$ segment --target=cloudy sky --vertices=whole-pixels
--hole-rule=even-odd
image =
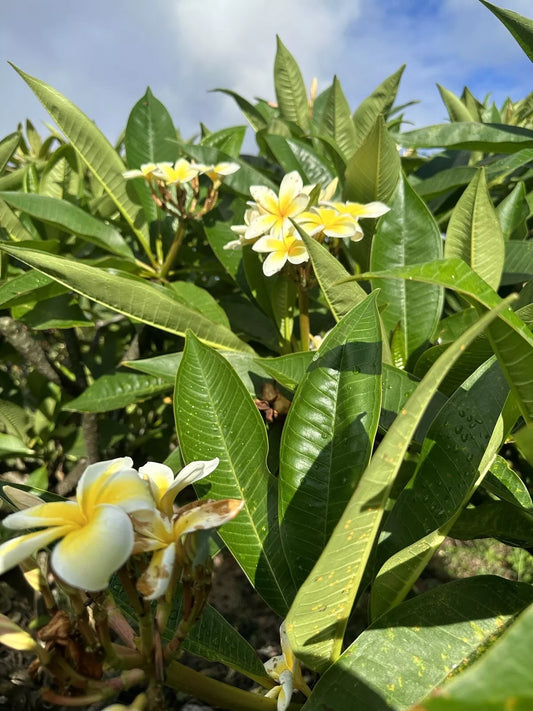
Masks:
[[[315,76],[321,90],[327,87],[336,73],[353,109],[386,77],[406,62],[399,98],[401,103],[416,99],[422,102],[408,110],[407,117],[416,126],[443,121],[447,117],[436,87],[437,82],[458,94],[466,83],[479,99],[489,92],[499,105],[508,95],[517,100],[532,90],[533,66],[508,32],[478,0],[203,0],[92,0],[82,3],[71,0],[15,0],[3,4],[0,31],[0,77],[3,99],[0,103],[0,137],[16,129],[17,123],[29,116],[39,130],[49,118],[32,93],[7,62],[11,61],[26,72],[47,82],[76,103],[113,142],[124,126],[130,109],[148,87],[167,107],[184,136],[195,134],[200,120],[212,129],[246,123],[230,97],[208,91],[217,87],[233,89],[249,99],[258,96],[272,100],[275,37],[278,33],[299,63],[308,87]],[[499,4],[529,17],[533,16],[532,0],[493,0]]]

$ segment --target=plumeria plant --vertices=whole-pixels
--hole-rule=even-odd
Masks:
[[[450,121],[405,132],[405,107],[395,106],[403,66],[352,111],[337,78],[319,94],[315,81],[309,94],[294,57],[278,38],[274,68],[275,102],[249,101],[229,90],[218,90],[238,102],[256,137],[258,156],[242,153],[245,125],[211,131],[203,124],[198,138],[184,141],[165,107],[148,90],[130,112],[123,137],[114,147],[81,110],[47,84],[16,69],[59,125],[44,141],[30,122],[0,142],[0,352],[0,458],[7,469],[0,484],[3,512],[0,573],[21,568],[44,612],[25,630],[8,613],[0,617],[0,643],[27,654],[29,672],[49,703],[145,711],[175,706],[172,689],[230,711],[385,711],[524,711],[532,708],[533,565],[533,351],[532,148],[531,96],[501,105],[438,87]],[[243,626],[230,624],[209,596],[215,556],[222,550],[271,611],[279,631],[278,650],[254,650]],[[511,576],[474,574],[430,586],[426,572],[442,543],[466,547],[475,539],[504,542],[520,562]],[[510,31],[533,60],[533,21],[481,1]],[[232,673],[221,681],[193,668],[191,657],[223,663]]]

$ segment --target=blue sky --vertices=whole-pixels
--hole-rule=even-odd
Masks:
[[[508,32],[478,0],[272,0],[91,0],[83,4],[69,0],[19,0],[4,4],[0,29],[0,80],[4,99],[0,105],[0,137],[16,129],[18,121],[29,117],[44,134],[43,121],[51,121],[30,90],[7,63],[9,59],[26,72],[47,82],[76,103],[113,142],[125,125],[130,108],[144,94],[147,84],[166,106],[185,137],[196,133],[200,120],[212,129],[246,123],[231,99],[208,90],[218,87],[233,89],[246,97],[274,98],[272,75],[276,32],[298,61],[308,87],[315,76],[321,90],[327,87],[336,73],[353,108],[402,63],[407,64],[399,95],[400,103],[416,99],[422,102],[408,110],[407,118],[417,126],[441,122],[447,117],[436,87],[437,82],[459,95],[465,83],[480,98],[490,91],[499,105],[508,94],[516,101],[533,89],[533,66]],[[533,6],[532,0],[502,0],[502,5],[531,18]]]

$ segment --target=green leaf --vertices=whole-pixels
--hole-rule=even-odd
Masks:
[[[503,269],[503,275],[501,281],[501,285],[514,285],[533,278],[533,241],[519,241],[513,240],[505,243],[505,259]]]
[[[168,161],[175,159],[175,149],[169,141],[176,138],[176,133],[171,116],[165,107],[152,93],[149,87],[143,97],[135,104],[130,113],[126,127],[124,140],[128,167],[132,169],[138,168],[145,163]]]
[[[78,200],[84,188],[83,183],[84,178],[81,163],[75,151],[71,145],[61,145],[54,153],[48,161],[41,175],[39,186],[39,193],[46,196],[61,199],[67,199],[72,202]]]
[[[296,170],[306,183],[320,183],[324,188],[335,176],[333,171],[327,162],[322,158],[306,143],[292,138],[271,134],[265,134],[264,139],[274,156],[286,173]]]
[[[20,304],[33,303],[44,298],[48,298],[64,292],[65,288],[45,275],[38,272],[30,271],[19,275],[3,282],[0,286],[0,306],[4,308],[9,308]]]
[[[319,132],[324,133],[332,138],[337,144],[346,162],[354,153],[358,147],[356,129],[353,122],[349,105],[343,92],[339,81],[335,75],[333,82],[323,114]]]
[[[504,240],[517,239],[526,239],[528,230],[527,229],[526,220],[530,212],[526,197],[526,191],[524,181],[519,181],[512,190],[497,206],[497,212],[504,236]]]
[[[503,301],[495,310],[485,314],[437,360],[413,393],[379,445],[333,532],[321,556],[307,579],[298,592],[287,617],[287,629],[291,646],[297,656],[312,669],[323,671],[339,656],[346,624],[376,540],[387,500],[413,435],[424,412],[446,373],[461,353],[508,305]]]
[[[371,270],[378,270],[437,259],[442,256],[442,240],[439,229],[431,213],[409,184],[406,178],[401,176],[390,204],[391,209],[380,221],[372,242],[371,261]],[[403,334],[402,343],[405,349],[401,356],[404,362],[431,339],[442,313],[444,291],[442,287],[404,282],[384,282],[380,298],[386,305],[381,314],[385,327],[391,331],[399,324]]]
[[[46,299],[37,301],[32,304],[20,306],[13,309],[12,314],[18,321],[35,330],[64,329],[79,327],[89,327],[93,325],[92,321],[86,317],[77,302],[70,294],[60,294]]]
[[[33,236],[26,228],[17,216],[3,200],[0,200],[0,236],[5,232],[9,238],[16,242],[23,241],[33,240]]]
[[[533,20],[524,17],[517,13],[510,10],[498,7],[484,0],[480,0],[506,27],[516,40],[531,61],[533,61]]]
[[[272,608],[282,615],[286,613],[294,593],[289,569],[282,550],[277,515],[277,482],[266,467],[267,439],[264,424],[258,410],[239,377],[223,357],[200,343],[192,334],[188,334],[183,357],[177,373],[174,403],[178,437],[185,462],[219,457],[221,462],[207,483],[196,487],[198,492],[215,499],[233,498],[245,500],[245,506],[239,515],[222,529],[220,535],[258,592]]]
[[[450,531],[450,537],[466,540],[481,538],[497,538],[507,543],[524,548],[533,548],[533,513],[524,509],[519,509],[514,505],[504,501],[488,501],[464,510],[454,524]]]
[[[419,179],[415,181],[414,177],[410,177],[410,182],[420,196],[426,200],[428,200],[468,184],[477,173],[477,168],[470,166],[459,166],[439,171],[437,174],[423,180]]]
[[[377,552],[382,566],[373,584],[371,601],[372,617],[377,617],[403,600],[438,547],[444,539],[462,508],[466,505],[501,445],[505,435],[500,417],[509,389],[497,360],[493,357],[479,368],[448,400],[436,416],[428,431],[412,482],[400,494],[384,526],[386,535]]]
[[[526,420],[533,420],[533,337],[528,327],[515,313],[509,309],[499,314],[498,320],[493,323],[488,330],[489,339],[517,399],[522,413]],[[392,278],[409,279],[438,284],[462,294],[474,305],[480,305],[490,309],[503,302],[491,287],[460,259],[447,259],[414,266],[404,269],[394,269],[383,272],[370,272],[353,278],[387,279]]]
[[[229,362],[241,379],[247,390],[254,397],[260,392],[262,383],[269,378],[269,373],[260,364],[260,360],[249,354],[230,351],[222,351],[221,355]],[[120,364],[174,384],[178,367],[184,354],[180,353],[171,354],[133,361],[125,361]]]
[[[25,456],[30,456],[36,454],[33,450],[27,447],[25,443],[15,435],[0,433],[0,458],[7,458]]]
[[[149,238],[146,226],[140,227],[136,226],[140,216],[140,211],[127,194],[127,182],[123,176],[125,167],[120,157],[106,138],[90,119],[73,104],[56,90],[12,65],[13,67],[29,86],[56,122],[61,130],[76,150],[123,216],[147,253],[150,257]]]
[[[15,436],[23,442],[26,438],[26,433],[30,424],[30,415],[24,408],[10,401],[2,399],[0,402],[0,422],[6,434]]]
[[[480,576],[441,585],[400,605],[375,622],[365,630],[318,682],[309,701],[305,705],[305,711],[322,711],[330,706],[331,698],[335,699],[335,711],[351,711],[356,708],[366,711],[401,711],[427,695],[437,686],[447,680],[452,672],[469,663],[503,632],[513,617],[531,603],[533,594],[531,586],[502,579],[495,576]],[[500,671],[492,671],[497,676]]]
[[[112,375],[103,375],[85,389],[82,395],[67,403],[63,409],[80,412],[105,412],[126,407],[130,405],[153,397],[171,389],[171,384],[164,380],[147,375],[128,373],[116,373]]]
[[[211,133],[202,140],[202,145],[213,146],[226,153],[234,158],[238,158],[241,150],[246,131],[246,126],[235,126]]]
[[[217,347],[247,352],[253,352],[251,348],[227,329],[206,319],[197,312],[179,304],[175,299],[153,284],[118,274],[112,274],[79,261],[68,259],[31,249],[26,249],[9,245],[0,245],[1,249],[39,271],[51,277],[60,283],[97,302],[127,316],[169,332],[183,336],[188,328],[194,329],[200,339]]]
[[[2,173],[7,164],[15,152],[19,144],[21,135],[17,132],[9,134],[0,141],[0,173]]]
[[[308,251],[315,274],[328,305],[336,321],[338,321],[344,316],[355,306],[363,301],[367,296],[366,292],[355,282],[350,282],[342,284],[337,283],[350,275],[339,261],[322,245],[313,238],[306,235],[303,231],[299,231]],[[351,288],[355,283],[356,289]]]
[[[254,130],[258,131],[266,128],[267,123],[261,113],[257,109],[257,108],[245,99],[235,92],[227,89],[218,88],[213,90],[215,92],[220,92],[232,97],[235,101]]]
[[[0,197],[13,207],[22,211],[44,222],[67,232],[75,234],[99,247],[130,260],[134,258],[130,248],[122,236],[114,227],[99,220],[80,208],[65,200],[36,194],[0,191]]]
[[[179,281],[169,283],[167,288],[172,291],[174,298],[181,303],[190,308],[201,313],[204,317],[229,329],[230,325],[228,318],[224,310],[219,304],[209,291],[191,282]]]
[[[361,146],[372,129],[380,114],[387,118],[389,113],[396,98],[401,78],[406,65],[404,64],[395,72],[387,78],[374,90],[370,96],[365,99],[355,111],[353,115],[353,120],[356,131],[356,135],[357,147]]]
[[[448,112],[451,122],[469,122],[477,120],[470,112],[464,103],[452,92],[444,88],[444,87],[437,83],[437,87]]]
[[[460,257],[491,286],[497,291],[503,270],[505,250],[503,234],[486,185],[484,169],[480,169],[468,186],[457,203],[449,222],[445,242],[444,253],[447,258]]]
[[[310,364],[297,390],[284,426],[280,449],[279,508],[283,546],[297,586],[303,582],[323,550],[348,500],[358,483],[370,459],[381,407],[381,350],[379,317],[376,302],[376,291],[345,316],[328,335]]]
[[[502,457],[497,455],[488,472],[483,482],[483,487],[488,491],[497,496],[501,499],[522,508],[533,509],[533,502],[527,487],[518,474],[512,469],[507,460]]]
[[[282,118],[293,122],[305,132],[309,132],[310,126],[309,107],[306,89],[301,72],[293,56],[277,36],[277,48],[274,66],[274,84],[277,101]]]
[[[347,162],[345,177],[345,196],[347,200],[363,203],[378,201],[387,202],[392,195],[400,176],[401,168],[400,157],[394,140],[388,132],[382,116],[379,115],[357,150]]]
[[[523,128],[501,124],[490,125],[472,122],[457,122],[449,124],[439,124],[418,129],[395,136],[398,143],[403,147],[410,148],[437,148],[442,147],[457,150],[463,149],[499,153],[513,153],[525,148],[533,148],[533,132]]]
[[[292,391],[298,387],[312,361],[316,357],[316,353],[308,351],[293,353],[272,358],[258,358],[254,360],[277,381],[284,387]]]

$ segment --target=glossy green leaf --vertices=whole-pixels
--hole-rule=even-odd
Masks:
[[[533,600],[533,589],[526,584],[513,582],[494,576],[480,576],[441,585],[405,602],[377,620],[359,636],[334,665],[323,675],[314,689],[311,698],[304,706],[305,711],[323,711],[329,707],[331,699],[335,699],[334,711],[352,711],[355,707],[367,711],[402,711],[430,693],[434,688],[448,679],[451,673],[471,661],[483,652],[486,646],[505,630],[506,625]]]
[[[4,137],[0,142],[0,173],[2,172],[18,147],[20,140],[20,135],[17,131]]]
[[[371,608],[374,619],[403,600],[449,531],[455,518],[466,504],[500,448],[505,435],[500,417],[509,389],[497,360],[493,357],[479,368],[447,401],[433,421],[427,434],[413,480],[400,494],[384,526],[386,533],[378,551],[379,560],[382,565],[372,587]]]
[[[171,161],[175,156],[176,150],[169,141],[176,138],[176,131],[171,117],[164,105],[154,96],[148,87],[143,97],[135,104],[130,113],[126,127],[124,139],[128,168],[139,168],[143,164],[152,162]]]
[[[513,11],[496,6],[491,3],[481,0],[481,1],[505,26],[513,36],[532,62],[533,60],[533,20],[525,17]]]
[[[28,448],[24,442],[15,435],[3,433],[0,432],[0,458],[6,458],[26,456],[31,456],[35,454],[34,450]]]
[[[155,378],[151,376],[131,373],[116,373],[112,375],[104,375],[98,378],[95,382],[88,386],[82,394],[65,405],[65,409],[80,412],[105,412],[126,407],[130,405],[164,393],[171,389],[171,384],[159,378]]]
[[[380,221],[372,242],[371,267],[373,271],[438,259],[442,256],[442,240],[439,229],[431,213],[409,184],[406,178],[401,176],[390,204],[391,209]],[[382,290],[380,298],[386,305],[381,314],[385,327],[392,331],[398,324],[403,333],[402,343],[404,350],[402,354],[404,362],[416,351],[429,342],[441,317],[444,291],[442,287],[431,285],[424,285],[404,281],[400,282],[381,282]]]
[[[139,207],[132,202],[127,192],[127,182],[123,176],[125,167],[120,157],[103,134],[88,117],[66,98],[50,86],[14,67],[55,120],[61,130],[71,143],[123,216],[147,253],[150,254],[149,239],[146,226],[139,227],[138,222],[140,215]]]
[[[499,314],[498,320],[494,322],[488,330],[489,339],[519,403],[521,411],[526,420],[533,420],[533,337],[528,327],[515,313],[509,309]],[[439,284],[463,295],[474,305],[481,305],[487,308],[493,308],[502,301],[491,287],[460,259],[447,259],[403,269],[394,269],[379,273],[372,272],[361,275],[355,278],[387,279],[391,278],[410,279]]]
[[[437,83],[437,87],[448,112],[451,122],[458,122],[465,121],[467,122],[474,121],[477,119],[470,112],[464,103],[454,93]]]
[[[133,260],[133,254],[127,243],[118,231],[110,225],[94,217],[80,208],[65,200],[36,194],[0,191],[0,197],[13,207],[26,213],[37,219],[67,232],[75,234],[92,243],[114,254]]]
[[[504,301],[494,311],[487,313],[445,352],[430,369],[411,396],[379,445],[333,532],[321,556],[307,579],[298,592],[287,617],[287,629],[291,646],[297,656],[313,669],[324,671],[339,655],[348,618],[376,540],[388,497],[412,438],[425,410],[446,373],[465,347],[477,337],[508,305]]]
[[[454,313],[441,320],[435,335],[435,340],[440,344],[446,344],[454,341],[470,326],[478,319],[478,313],[475,308],[470,307]]]
[[[321,157],[304,141],[272,134],[266,134],[264,140],[275,157],[286,173],[297,170],[307,184],[320,183],[324,188],[335,176],[333,170],[325,160]]]
[[[308,351],[292,353],[272,358],[258,358],[254,360],[278,382],[284,387],[293,391],[299,386],[308,368],[317,354],[313,352]]]
[[[486,183],[484,169],[480,169],[468,186],[457,203],[449,221],[445,242],[444,253],[446,258],[460,258],[472,267],[474,271],[496,290],[500,283],[505,256],[504,238],[499,221],[492,204]]]
[[[470,166],[458,166],[440,171],[435,175],[428,178],[415,180],[411,178],[410,182],[420,196],[426,200],[429,200],[460,187],[467,185],[476,176],[477,168]]]
[[[454,524],[450,531],[450,537],[466,540],[481,538],[497,538],[511,544],[525,548],[533,548],[533,512],[518,508],[514,505],[505,501],[488,501],[464,510]]]
[[[347,200],[363,203],[367,203],[378,200],[387,203],[394,191],[401,173],[401,160],[395,142],[387,130],[383,117],[379,115],[363,141],[347,163],[345,177],[345,196]]]
[[[348,500],[358,483],[369,462],[377,429],[381,404],[381,352],[380,327],[376,301],[376,291],[345,316],[328,335],[313,358],[297,390],[283,429],[280,454],[279,495],[279,511],[283,544],[297,586],[303,582],[323,550]]]
[[[448,124],[439,124],[403,133],[396,136],[397,142],[402,146],[408,148],[447,148],[457,150],[479,150],[487,152],[512,153],[525,148],[533,148],[533,132],[517,127],[504,124],[498,125],[490,125],[473,122],[456,122]]]
[[[352,156],[357,147],[357,138],[356,129],[351,114],[350,108],[340,84],[339,80],[334,76],[333,82],[323,114],[320,129],[320,133],[324,133],[332,138],[337,144],[346,162]]]
[[[77,201],[83,191],[83,170],[79,159],[75,151],[71,145],[63,145],[55,151],[48,161],[41,175],[39,186],[39,194],[58,199],[65,199],[71,202]]]
[[[97,302],[127,316],[169,332],[184,335],[188,328],[194,329],[199,338],[217,347],[248,352],[253,352],[251,348],[226,328],[210,321],[191,309],[179,304],[175,299],[153,284],[117,274],[112,274],[96,267],[90,266],[78,260],[72,260],[31,249],[26,249],[9,245],[0,245],[1,249],[39,271],[51,277],[60,283]]]
[[[49,277],[38,272],[31,271],[24,273],[5,281],[0,284],[0,307],[7,308],[26,303],[30,303],[40,299],[45,293],[45,298],[64,292],[65,288],[55,282]]]
[[[259,364],[260,360],[249,354],[230,351],[222,351],[221,355],[229,362],[244,384],[247,390],[253,397],[260,393],[262,383],[270,378],[270,374]],[[178,367],[184,354],[178,353],[165,355],[133,361],[126,361],[120,364],[174,384]]]
[[[0,399],[0,423],[5,433],[16,437],[23,441],[26,439],[26,433],[30,424],[31,417],[29,413],[22,407],[13,402],[4,399]]]
[[[282,551],[277,514],[277,481],[269,472],[266,464],[267,448],[266,430],[260,414],[239,377],[224,358],[214,351],[202,345],[193,335],[189,333],[180,367],[177,373],[174,406],[180,447],[185,461],[208,459],[218,456],[221,462],[207,482],[196,487],[198,492],[216,499],[233,498],[245,500],[245,506],[239,515],[222,529],[221,536],[257,590],[272,608],[282,615],[286,613],[294,594],[289,568]]]
[[[491,465],[490,470],[483,481],[483,487],[488,491],[497,496],[501,499],[518,506],[522,508],[533,509],[533,504],[531,496],[525,483],[520,477],[511,467],[508,461],[501,456],[497,455],[494,461]]]
[[[356,131],[356,138],[358,147],[362,144],[373,127],[380,114],[387,118],[390,111],[396,98],[401,78],[406,65],[402,65],[399,69],[387,78],[373,91],[371,95],[364,100],[355,111],[353,115],[353,120]]]
[[[309,131],[310,126],[309,107],[306,89],[301,72],[295,59],[277,36],[277,47],[274,65],[274,84],[277,102],[282,118],[295,123],[305,132]]]
[[[526,239],[527,235],[527,229],[526,220],[530,212],[526,197],[526,191],[524,181],[519,181],[512,190],[497,206],[497,212],[505,239]]]

